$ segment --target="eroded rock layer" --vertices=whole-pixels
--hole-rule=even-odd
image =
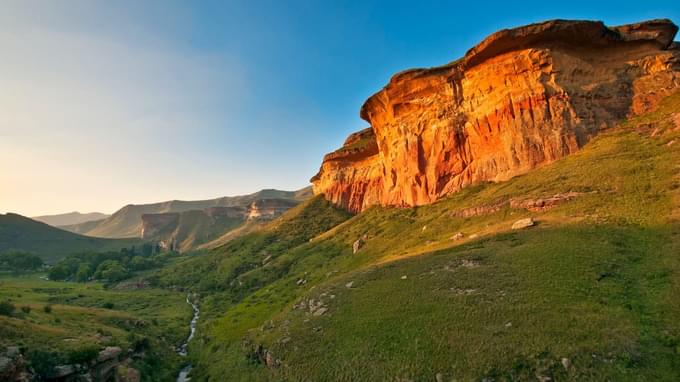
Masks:
[[[670,20],[657,20],[616,27],[606,27],[602,22],[554,20],[495,33],[467,52],[462,59],[440,67],[410,70],[396,74],[384,88],[366,101],[360,114],[371,126],[349,137],[342,148],[325,156],[319,173],[312,178],[314,192],[351,211],[358,212],[372,205],[413,206],[426,204],[473,183],[484,181],[502,181],[575,152],[599,131],[613,126],[621,119],[653,109],[659,100],[680,88],[680,47],[672,42],[678,28]]]

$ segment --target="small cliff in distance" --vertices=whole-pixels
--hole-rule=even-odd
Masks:
[[[149,214],[182,213],[182,212],[208,210],[212,208],[232,207],[245,208],[260,199],[285,199],[299,202],[308,199],[311,195],[310,186],[296,191],[284,191],[272,189],[265,189],[251,194],[213,199],[189,201],[175,200],[149,204],[127,205],[122,208],[106,219],[94,221],[73,225],[59,227],[66,230],[88,236],[112,238],[119,238],[140,237],[143,228],[142,215]]]
[[[184,252],[190,250],[219,238],[233,231],[248,221],[262,222],[274,219],[299,204],[298,200],[278,198],[262,198],[254,201],[246,207],[239,206],[217,207],[211,207],[200,210],[193,210],[177,212],[142,214],[141,219],[141,239],[157,241],[162,248]]]
[[[322,194],[333,203],[356,213],[373,205],[396,206],[414,206],[427,204],[469,185],[486,181],[503,181],[576,152],[598,132],[614,126],[625,118],[652,110],[662,98],[680,89],[680,45],[672,42],[679,28],[669,20],[655,20],[610,28],[600,21],[554,20],[494,33],[469,51],[459,60],[440,67],[410,70],[396,74],[384,88],[366,101],[359,114],[371,127],[349,136],[342,148],[325,156],[319,172],[311,180],[315,194]]]

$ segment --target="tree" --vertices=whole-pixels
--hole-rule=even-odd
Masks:
[[[56,265],[49,270],[48,274],[48,278],[51,280],[65,280],[70,274],[67,268],[61,265]]]
[[[127,277],[128,273],[126,269],[119,262],[115,260],[106,260],[99,265],[94,275],[95,279],[103,279],[114,282],[122,280]]]
[[[147,259],[141,256],[134,256],[130,262],[129,265],[130,269],[135,270],[143,270],[149,268],[151,264],[151,262]]]
[[[14,272],[35,271],[43,266],[43,262],[41,258],[28,252],[15,251],[11,251],[0,255],[0,268]]]
[[[81,263],[79,266],[75,276],[76,281],[81,282],[86,282],[89,278],[92,273],[92,271],[91,267],[89,263]]]

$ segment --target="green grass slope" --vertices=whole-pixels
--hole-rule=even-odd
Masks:
[[[99,283],[76,283],[40,280],[38,273],[21,277],[0,276],[0,301],[12,303],[17,309],[11,316],[0,315],[0,347],[17,346],[23,349],[29,363],[35,362],[34,353],[53,354],[49,357],[57,364],[68,364],[74,353],[88,349],[102,350],[107,346],[119,346],[127,353],[134,348],[139,348],[131,365],[141,371],[144,381],[173,381],[183,360],[175,353],[174,348],[183,342],[189,334],[188,323],[192,316],[192,309],[185,301],[185,293],[144,288],[140,289],[106,289]]]
[[[680,93],[666,99],[657,111],[631,120],[596,137],[578,153],[507,182],[473,186],[431,205],[411,209],[373,208],[351,218],[318,197],[308,201],[263,230],[240,237],[211,252],[189,258],[155,275],[154,282],[162,286],[181,286],[201,293],[202,315],[197,338],[189,350],[195,366],[192,380],[271,381],[476,380],[676,380],[680,379],[680,197]],[[495,206],[503,201],[545,197],[576,191],[580,196],[541,213],[511,207],[506,203],[479,216],[462,217],[460,211],[473,207]],[[510,230],[514,221],[532,216],[539,224],[521,231]],[[365,244],[353,255],[352,244],[360,237]],[[451,239],[459,231],[465,235],[460,241]]]
[[[62,230],[17,214],[8,213],[0,216],[0,253],[12,250],[26,251],[36,254],[49,263],[54,263],[66,255],[86,251],[99,251],[118,250],[124,247],[129,247],[143,243],[140,239],[107,239],[88,237]]]

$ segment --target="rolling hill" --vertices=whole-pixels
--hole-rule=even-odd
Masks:
[[[52,263],[69,254],[86,251],[116,251],[124,247],[128,247],[142,243],[142,239],[106,239],[89,237],[62,230],[17,214],[0,214],[0,252],[15,250],[31,252],[39,256],[48,263]]]
[[[80,224],[93,221],[100,220],[107,218],[110,215],[97,212],[87,213],[72,212],[70,213],[51,215],[47,215],[31,217],[31,219],[45,223],[56,227],[63,226]]]
[[[309,187],[296,191],[284,191],[269,189],[246,195],[194,201],[184,201],[176,200],[152,204],[128,205],[122,208],[109,217],[98,221],[60,227],[69,231],[89,236],[109,238],[123,238],[140,237],[142,230],[142,215],[149,214],[177,213],[202,210],[214,207],[245,207],[260,199],[280,199],[301,201],[311,196],[311,188]]]

